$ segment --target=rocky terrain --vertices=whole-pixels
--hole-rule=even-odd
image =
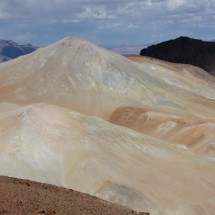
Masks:
[[[214,77],[197,67],[181,64],[175,64],[141,56],[131,56],[127,58],[92,44],[80,38],[66,38],[47,47],[39,49],[31,54],[0,64],[0,175],[3,175],[56,185],[86,193],[116,204],[125,206],[139,212],[147,212],[151,215],[182,215],[187,214],[204,215],[213,215],[215,208],[215,167],[214,156],[215,94]]]
[[[181,36],[182,37],[177,38],[173,40],[166,41],[155,45],[150,46],[141,50],[140,55],[145,56],[147,56],[167,61],[176,63],[189,64],[196,66],[197,66],[203,69],[214,76],[215,76],[215,42],[211,41],[209,42],[190,38]]]
[[[146,213],[138,213],[132,210],[127,209],[123,207],[109,203],[95,197],[86,194],[56,186],[34,182],[28,180],[24,180],[6,177],[0,176],[0,214],[11,215],[31,214],[38,215],[52,215],[56,214],[79,215],[98,215],[102,214],[109,215],[149,215]]]
[[[0,62],[2,62],[10,60],[18,57],[24,55],[28,54],[36,50],[38,48],[29,44],[25,45],[20,45],[11,40],[0,40]]]

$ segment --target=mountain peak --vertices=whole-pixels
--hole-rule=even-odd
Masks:
[[[57,44],[59,44],[63,46],[71,46],[75,44],[76,44],[76,45],[84,42],[85,43],[91,43],[86,40],[80,37],[76,36],[77,37],[66,37],[61,40],[57,41],[56,45]]]
[[[184,42],[187,43],[185,42],[189,43],[194,42],[192,43],[200,42],[204,42],[202,40],[198,39],[191,38],[187,36],[181,36],[173,40],[170,40],[176,42],[174,43],[181,41],[179,42]]]
[[[23,83],[19,87],[20,96],[27,98],[35,96],[41,103],[46,96],[51,97],[54,104],[58,104],[62,103],[62,97],[69,101],[67,107],[75,109],[87,114],[94,115],[107,116],[107,109],[114,109],[121,103],[119,98],[114,104],[111,104],[112,98],[112,94],[120,95],[130,92],[130,86],[133,85],[132,79],[127,77],[127,74],[134,70],[141,72],[137,66],[122,56],[99,47],[79,37],[67,37],[47,47],[38,50],[33,54],[28,56],[23,59],[10,62],[12,66],[17,65],[15,70],[11,70],[10,73],[6,69],[3,69],[5,73],[9,77],[13,77],[13,83],[19,80]],[[108,91],[106,98],[108,104],[103,102],[104,97],[100,96],[101,91]],[[8,79],[3,81],[6,85],[12,82]],[[96,96],[98,105],[95,107],[94,100]],[[90,102],[86,104],[86,100]],[[77,101],[76,105],[73,101]],[[94,105],[90,105],[92,101]],[[41,89],[38,88],[39,85]]]
[[[141,50],[140,55],[151,57],[171,62],[175,63],[190,64],[194,66],[197,66],[203,69],[209,73],[215,76],[215,65],[214,61],[215,55],[215,42],[209,42],[203,41],[199,39],[195,39],[184,36],[183,36],[178,37],[178,38],[166,41],[163,42],[155,45],[150,46]]]
[[[65,54],[70,55],[70,56],[78,52],[79,54],[85,52],[89,52],[90,56],[91,55],[96,52],[100,52],[98,51],[103,48],[101,48],[82,38],[80,37],[67,37],[63,39],[58,41],[55,43],[48,46],[47,48],[52,50],[56,50],[57,52],[63,54],[60,56],[63,56]]]
[[[81,37],[77,36],[70,36],[72,37],[69,36],[67,37],[66,37],[59,41],[70,42],[68,41],[72,42],[76,42],[87,41],[87,40]]]
[[[175,39],[193,39],[187,36],[180,36],[177,38]]]

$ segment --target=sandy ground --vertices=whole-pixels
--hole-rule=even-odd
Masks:
[[[0,214],[11,214],[16,215],[31,214],[44,214],[51,215],[55,214],[88,215],[128,215],[133,214],[148,215],[145,213],[136,213],[135,211],[127,209],[123,207],[109,203],[92,196],[68,189],[51,185],[33,182],[28,180],[24,180],[0,176]]]

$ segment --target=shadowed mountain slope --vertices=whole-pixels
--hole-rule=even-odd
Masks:
[[[196,66],[197,66],[203,69],[214,76],[215,76],[215,42],[208,42],[204,41],[181,36],[181,37],[171,40],[160,43],[159,44],[150,46],[141,50],[140,55],[147,56],[159,59],[176,63],[190,64]]]
[[[9,40],[0,40],[0,62],[2,62],[10,60],[18,57],[24,55],[28,54],[36,50],[38,48],[29,44],[25,45],[19,45],[13,41]]]

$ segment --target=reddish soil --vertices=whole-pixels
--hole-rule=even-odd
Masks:
[[[134,211],[121,206],[110,203],[89,195],[68,189],[51,185],[24,180],[0,176],[0,214],[23,215],[43,215],[41,214],[50,215],[58,214],[63,215],[63,214],[70,215],[128,215],[133,214],[147,215],[147,213],[138,213]]]

